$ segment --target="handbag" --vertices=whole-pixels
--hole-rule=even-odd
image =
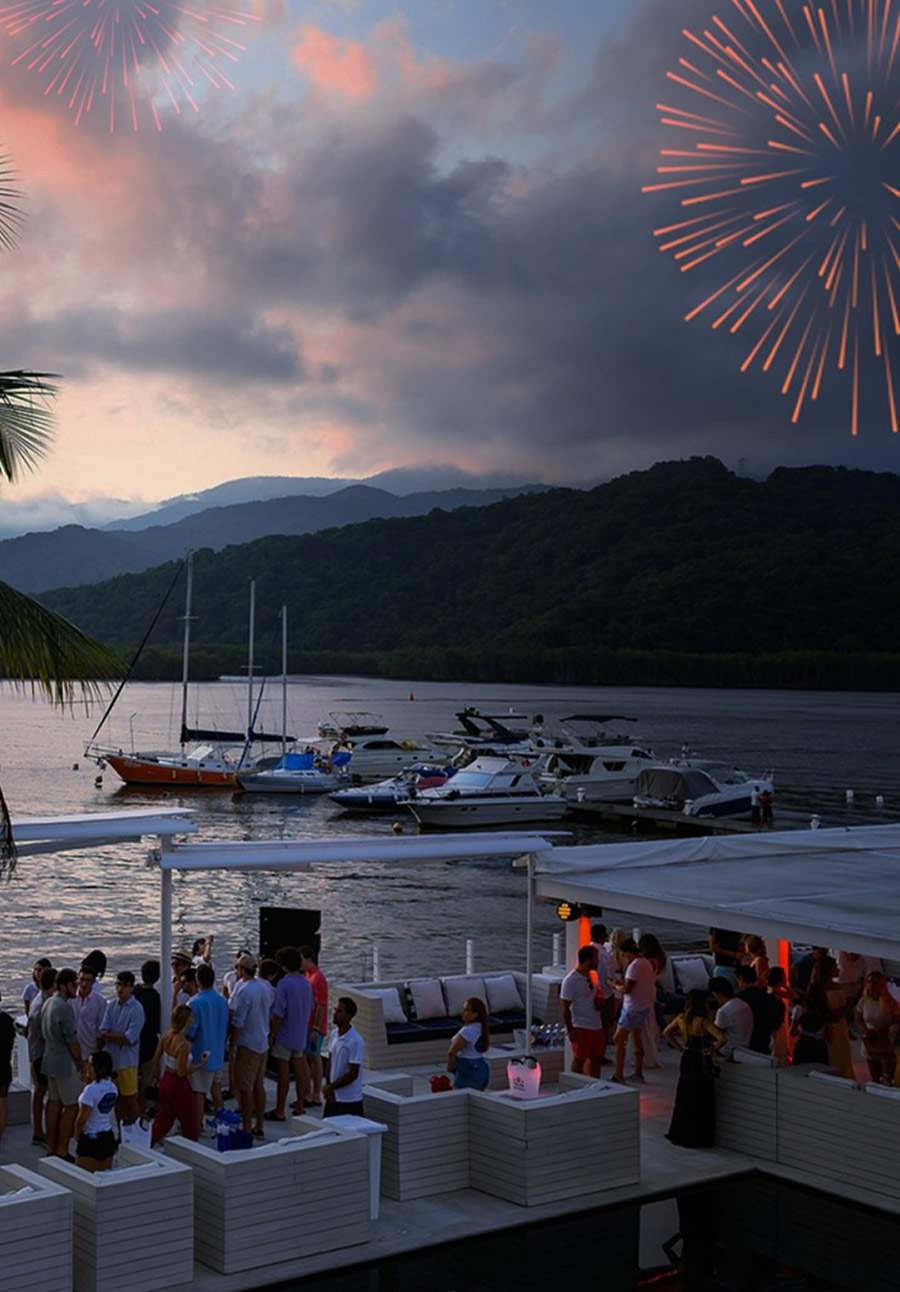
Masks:
[[[137,1149],[149,1149],[151,1145],[151,1124],[144,1118],[140,1118],[133,1122],[129,1123],[122,1122],[120,1129],[120,1135],[121,1143]]]

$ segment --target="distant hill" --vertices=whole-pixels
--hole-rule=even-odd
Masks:
[[[519,488],[529,483],[524,479],[507,474],[477,475],[449,465],[433,465],[421,467],[402,467],[385,470],[365,479],[277,476],[247,477],[226,482],[208,489],[166,500],[151,511],[109,522],[104,529],[133,531],[160,525],[168,525],[208,509],[250,502],[261,502],[294,496],[325,497],[360,484],[401,496],[413,494],[463,489],[474,490]],[[269,528],[266,533],[280,532]]]
[[[395,675],[542,681],[660,681],[691,684],[900,685],[900,476],[822,467],[776,470],[764,483],[737,477],[713,458],[657,465],[586,492],[560,489],[515,497],[487,506],[400,519],[380,519],[301,537],[273,537],[196,556],[194,640],[207,670],[229,671],[240,661],[245,631],[247,581],[257,579],[257,622],[262,637],[275,630],[279,605],[288,602],[295,634],[296,667],[333,667],[341,662]],[[124,647],[139,641],[173,574],[170,565],[85,588],[58,590],[41,599],[104,641]],[[162,616],[154,641],[160,675],[178,658],[180,597],[175,597]]]
[[[454,490],[414,494],[402,497],[364,485],[355,485],[323,498],[297,496],[206,509],[170,524],[136,530],[93,530],[71,525],[48,533],[29,534],[0,542],[0,568],[6,581],[23,591],[36,592],[67,585],[97,582],[120,574],[137,572],[183,555],[190,547],[219,549],[234,543],[245,543],[269,534],[297,535],[359,522],[375,517],[400,517],[420,515],[438,507],[446,510],[493,503],[517,490]]]

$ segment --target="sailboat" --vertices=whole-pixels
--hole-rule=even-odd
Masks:
[[[95,761],[100,768],[108,764],[125,783],[134,785],[188,788],[226,788],[236,785],[236,774],[253,742],[269,742],[291,739],[282,735],[274,736],[254,731],[253,652],[255,609],[255,581],[250,584],[250,641],[248,665],[248,725],[246,731],[222,731],[188,726],[188,711],[190,646],[193,581],[193,554],[188,554],[187,565],[183,644],[180,751],[131,751],[97,744],[97,737],[121,693],[120,688],[85,748],[85,756]]]

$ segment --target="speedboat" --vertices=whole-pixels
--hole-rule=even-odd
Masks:
[[[512,710],[502,713],[484,712],[470,705],[455,714],[460,726],[457,731],[431,734],[428,738],[437,746],[472,756],[523,756],[530,759],[539,756],[528,717]]]
[[[395,811],[402,803],[416,798],[421,791],[443,785],[456,772],[456,768],[424,765],[416,765],[406,769],[398,775],[374,784],[350,786],[329,794],[330,800],[347,811],[369,813]]]
[[[421,745],[414,739],[398,740],[383,732],[377,734],[345,735],[330,751],[332,759],[346,752],[350,757],[350,774],[354,783],[376,781],[398,774],[413,763],[436,763],[440,761],[434,750]]]
[[[638,777],[645,768],[657,765],[657,757],[629,735],[624,725],[636,720],[608,715],[577,714],[560,720],[555,735],[538,738],[537,743],[546,760],[540,778],[541,784],[562,795],[576,811],[581,804],[630,802],[637,790]]]
[[[459,828],[559,820],[569,810],[565,797],[543,792],[532,772],[513,759],[482,757],[456,773],[450,781],[441,786],[424,790],[403,804],[423,826]]]
[[[346,737],[386,734],[388,727],[381,715],[366,711],[335,711],[329,713],[326,719],[321,720],[318,725],[318,734],[320,738],[340,741]]]
[[[689,816],[736,817],[749,816],[751,811],[751,796],[753,791],[774,793],[774,783],[771,772],[755,779],[733,768],[725,768],[731,779],[720,780],[703,767],[672,764],[656,766],[642,771],[638,779],[638,788],[633,800],[635,807],[658,807],[681,812]],[[708,767],[722,770],[722,765],[710,763]]]
[[[242,791],[260,793],[322,794],[337,790],[348,781],[347,768],[349,755],[337,755],[332,759],[324,759],[311,751],[285,753],[273,766],[264,769],[252,768],[236,774],[237,785]]]

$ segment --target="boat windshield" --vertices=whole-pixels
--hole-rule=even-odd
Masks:
[[[477,790],[487,788],[494,779],[493,774],[489,773],[463,770],[456,773],[452,780],[452,787],[456,790]]]

